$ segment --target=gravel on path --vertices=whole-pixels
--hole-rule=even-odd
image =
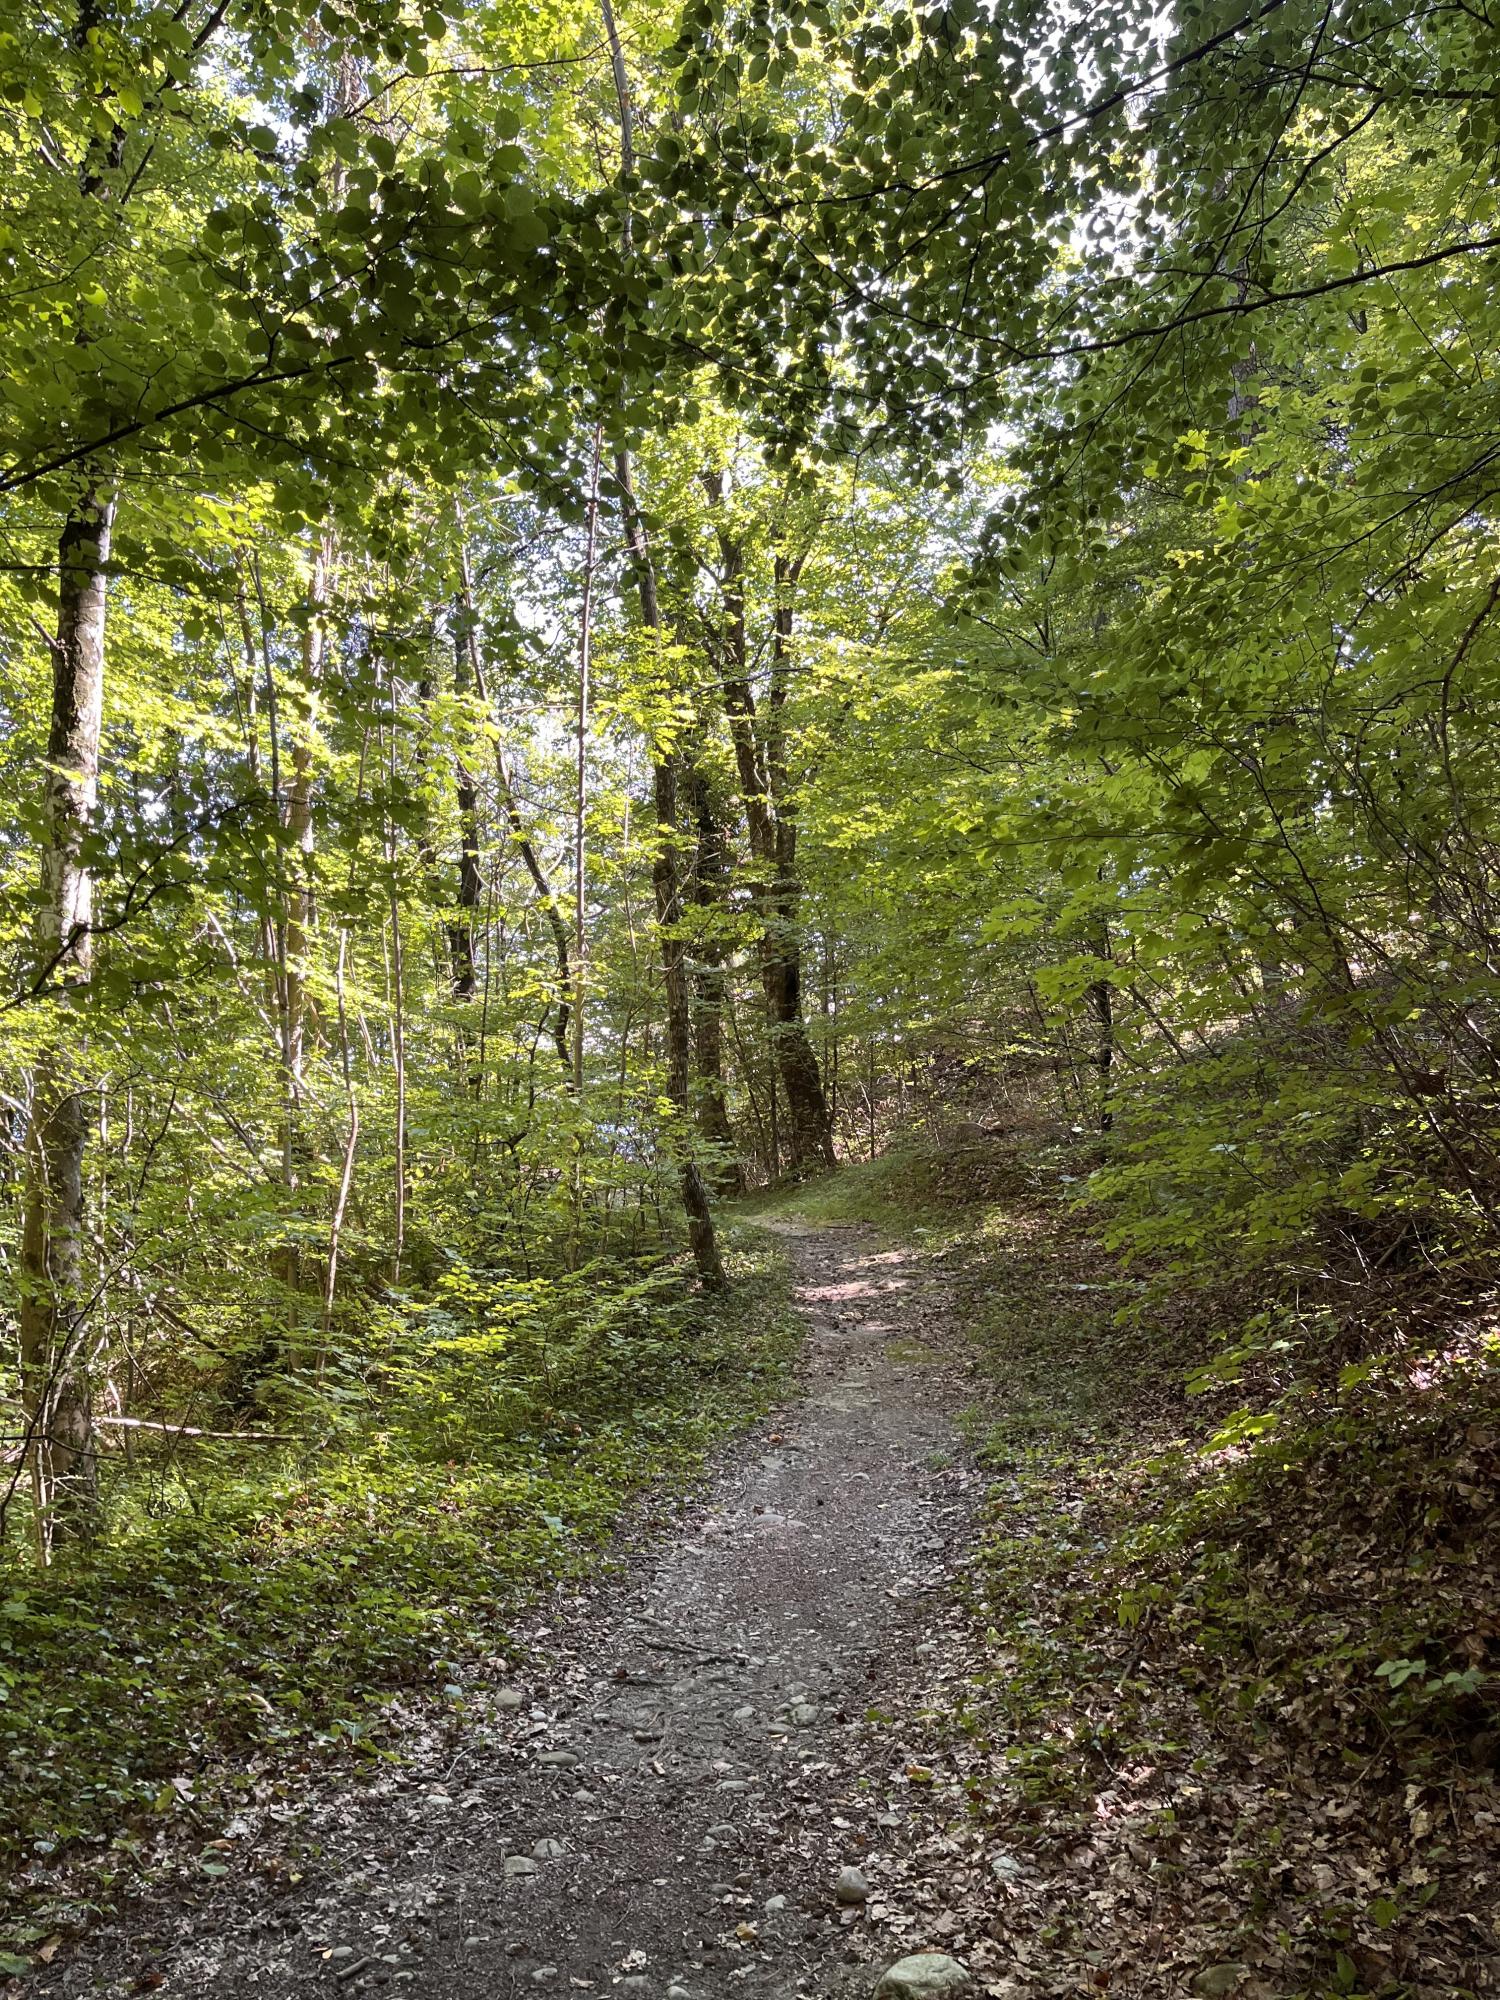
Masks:
[[[869,1993],[881,1965],[866,1926],[882,1907],[882,1854],[900,1853],[903,1817],[880,1773],[868,1774],[868,1711],[899,1712],[968,1541],[983,1482],[966,1461],[954,1424],[974,1390],[937,1279],[866,1230],[782,1224],[809,1330],[797,1397],[721,1455],[713,1481],[668,1538],[644,1542],[604,1588],[537,1621],[513,1685],[475,1697],[476,1722],[437,1769],[409,1763],[391,1777],[279,1810],[278,1839],[294,1816],[300,1880],[267,1878],[242,1862],[271,1829],[249,1818],[226,1850],[224,1877],[130,1908],[65,1954],[28,1994],[216,1996],[216,2000],[411,1991],[426,2000],[508,2000],[513,1994],[646,1994],[665,2000],[771,2000]]]

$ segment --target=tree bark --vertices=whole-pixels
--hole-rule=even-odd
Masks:
[[[313,547],[301,647],[302,685],[299,691],[296,727],[291,731],[290,773],[286,794],[286,826],[294,852],[294,876],[286,906],[287,1046],[286,1053],[287,1112],[295,1146],[305,1088],[305,1067],[309,1040],[316,1032],[316,1018],[308,981],[315,915],[314,743],[326,639],[327,598],[332,554],[329,538],[322,533]]]
[[[277,721],[273,679],[264,614],[264,597],[257,565],[253,564],[261,622],[258,644],[244,581],[245,563],[242,557],[235,562],[235,600],[245,671],[244,714],[246,742],[246,770],[252,792],[259,792],[261,779],[257,685],[262,666],[265,674],[272,771],[272,805],[279,818],[281,809],[279,759],[276,738]],[[257,929],[260,960],[270,1014],[274,1017],[283,1049],[285,1040],[281,1028],[284,996],[274,920],[269,905],[257,898]]]
[[[657,847],[652,867],[667,1015],[668,1095],[680,1126],[674,1141],[679,1154],[682,1198],[693,1256],[702,1282],[710,1289],[724,1289],[725,1281],[707,1189],[691,1150],[690,1010],[685,945],[681,935],[682,903],[678,854],[677,753],[659,751],[654,763],[653,789],[657,826]]]
[[[21,1366],[39,1550],[43,1558],[60,1541],[91,1533],[98,1522],[98,1483],[89,1369],[88,1304],[85,1287],[85,1160],[90,1122],[85,1093],[59,1040],[54,1037],[38,1063],[30,1109],[21,1256]],[[115,506],[113,491],[101,482],[85,492],[64,526],[59,546],[59,603],[43,814],[41,905],[37,925],[39,971],[65,990],[86,988],[93,966],[93,879],[84,847],[97,802],[104,673],[108,564]]]
[[[406,951],[401,912],[398,827],[387,805],[382,835],[388,882],[389,944],[385,951],[387,1003],[391,1027],[391,1051],[395,1097],[391,1282],[399,1285],[404,1254],[408,1200],[405,963]],[[394,672],[386,666],[386,684],[390,726],[382,725],[383,747],[388,796],[394,798],[397,791],[397,694]]]
[[[1095,1025],[1094,1066],[1098,1077],[1099,1099],[1099,1130],[1108,1134],[1113,1126],[1112,1082],[1115,1051],[1114,990],[1109,978],[1101,978],[1090,985],[1088,998]],[[1101,918],[1097,926],[1096,951],[1101,961],[1113,963],[1113,952],[1107,920]]]
[[[573,991],[572,1048],[572,1077],[574,1093],[581,1097],[584,1083],[585,1015],[589,974],[586,912],[587,890],[587,816],[588,794],[587,737],[591,692],[592,624],[603,431],[601,422],[594,425],[590,482],[586,508],[586,534],[579,635],[575,760]]]
[[[449,925],[452,996],[461,1003],[473,1002],[477,989],[475,941],[483,890],[479,843],[477,783],[462,754],[455,759],[455,783],[459,830],[458,922]],[[469,610],[461,593],[454,606],[454,689],[461,700],[474,690]]]
[[[697,830],[691,881],[692,901],[703,917],[693,978],[692,1019],[696,1114],[700,1132],[716,1148],[715,1188],[723,1196],[743,1193],[746,1179],[728,1112],[723,1056],[723,1018],[726,980],[724,941],[713,930],[725,907],[727,870],[724,831],[715,814],[709,785],[700,767],[694,764],[685,773],[687,804]]]
[[[803,1014],[801,883],[797,868],[798,827],[795,796],[786,768],[784,715],[792,659],[793,597],[803,564],[778,552],[774,566],[775,597],[765,766],[769,786],[775,869],[771,897],[772,921],[768,975],[779,1061],[792,1124],[793,1166],[816,1164],[829,1168],[836,1166],[830,1117],[819,1067]]]
[[[682,1200],[696,1267],[705,1289],[722,1290],[727,1287],[706,1185],[691,1151],[690,1004],[681,926],[682,904],[678,850],[677,765],[675,754],[659,745],[653,746],[653,794],[657,825],[657,849],[653,864],[653,882],[667,1011],[668,1091],[679,1124],[674,1143],[678,1152]],[[634,489],[629,451],[621,448],[614,461],[623,502],[626,545],[637,576],[643,622],[656,633],[663,630],[655,574]],[[634,167],[633,114],[628,74],[611,0],[601,0],[601,10],[610,52],[619,113],[621,178],[628,182]],[[627,261],[633,249],[630,206],[627,198],[622,226],[622,247]]]
[[[282,1177],[290,1213],[295,1211],[308,1164],[311,1143],[306,1120],[306,1070],[309,1048],[318,1033],[317,1013],[309,979],[316,917],[315,753],[318,707],[326,645],[327,601],[333,557],[331,532],[319,531],[311,552],[300,651],[300,681],[288,734],[288,774],[284,792],[284,821],[290,852],[291,881],[283,896],[277,930],[277,957],[282,996]],[[296,1232],[289,1234],[272,1259],[272,1269],[285,1294],[286,1323],[283,1347],[271,1336],[264,1345],[254,1370],[258,1379],[273,1369],[282,1350],[294,1360],[302,1332],[302,1297],[309,1274]],[[274,738],[278,719],[270,718]]]
[[[682,901],[679,855],[678,758],[675,752],[657,744],[653,750],[653,796],[657,826],[653,882],[667,1018],[668,1096],[675,1114],[674,1148],[678,1154],[682,1202],[687,1221],[691,1248],[700,1278],[706,1289],[721,1290],[728,1286],[720,1255],[707,1187],[692,1153],[691,1048],[691,1015],[685,946],[681,933]],[[636,571],[643,622],[652,631],[661,632],[662,620],[654,574],[634,491],[629,454],[622,450],[616,457],[616,473],[623,497],[627,546]]]
[[[551,1037],[564,1070],[571,1076],[573,1067],[570,1027],[575,991],[568,930],[553,887],[520,811],[511,773],[499,734],[494,735],[494,763],[499,804],[546,921],[553,946],[558,976],[558,1000],[551,1012]],[[467,546],[461,542],[459,554],[461,594],[470,664],[475,692],[488,711],[489,695],[476,627],[477,621]]]
[[[761,977],[773,1052],[786,1100],[788,1142],[793,1172],[836,1165],[829,1116],[817,1060],[803,1017],[801,958],[801,885],[796,866],[797,824],[793,790],[785,762],[784,709],[787,696],[793,625],[792,596],[802,565],[780,555],[776,558],[770,689],[766,714],[759,711],[749,678],[742,550],[728,532],[719,535],[726,616],[722,650],[722,687],[756,876],[750,891],[761,920]],[[721,497],[721,483],[707,481],[711,499]]]

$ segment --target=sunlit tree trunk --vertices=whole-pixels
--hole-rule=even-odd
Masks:
[[[265,677],[272,771],[271,803],[278,815],[281,808],[274,683],[257,566],[254,571],[262,619],[258,641],[244,582],[244,565],[237,563],[235,575],[235,599],[245,673],[243,702],[247,774],[253,792],[259,792],[262,781],[257,686],[262,669]],[[279,1023],[284,1002],[274,920],[267,904],[261,901],[257,913],[258,946],[269,1008]]]
[[[406,1034],[405,1023],[405,950],[401,921],[399,893],[393,889],[391,897],[392,1057],[396,1095],[393,1170],[394,1213],[391,1250],[393,1281],[399,1281],[405,1242],[408,1195]]]
[[[575,803],[573,836],[574,926],[572,947],[573,993],[571,1068],[574,1091],[581,1096],[584,1082],[585,1032],[588,981],[587,886],[587,828],[588,782],[587,735],[590,709],[593,611],[603,425],[596,423],[593,434],[590,483],[586,507],[586,533],[578,653],[575,759]]]
[[[697,962],[693,976],[692,1019],[696,1116],[700,1131],[719,1153],[713,1177],[720,1193],[733,1195],[744,1191],[744,1175],[729,1115],[724,1072],[723,1025],[726,980],[724,940],[712,929],[725,909],[727,877],[724,831],[715,813],[709,785],[701,768],[692,764],[685,773],[686,802],[697,832],[691,880],[692,898],[704,925],[695,954]]]
[[[348,929],[341,928],[338,939],[335,979],[339,1063],[347,1107],[347,1121],[340,1174],[330,1220],[323,1278],[320,1371],[326,1364],[331,1349],[338,1267],[343,1228],[353,1181],[355,1160],[360,1136],[360,1108],[354,1082],[351,1056],[345,970],[348,946]]]
[[[85,1277],[85,1164],[90,1122],[87,1094],[61,1034],[53,1035],[36,1068],[26,1147],[27,1170],[21,1256],[21,1365],[39,1546],[43,1555],[60,1540],[92,1531],[98,1517],[98,1479],[91,1401],[89,1311]],[[86,987],[93,965],[93,882],[85,844],[97,801],[104,672],[108,565],[115,504],[112,490],[101,483],[84,494],[65,525],[59,545],[59,611],[53,650],[53,692],[43,802],[40,909],[37,924],[38,976],[43,985],[68,991]]]
[[[683,909],[679,852],[678,753],[659,744],[653,750],[653,797],[657,827],[653,882],[667,1018],[668,1094],[676,1118],[675,1149],[678,1155],[681,1193],[693,1256],[701,1280],[707,1289],[722,1290],[726,1284],[706,1183],[692,1153],[691,1048],[691,1008],[685,944],[681,933]],[[627,544],[635,568],[644,625],[660,634],[662,621],[653,568],[634,492],[629,454],[622,451],[616,456],[616,476],[624,498]]]
[[[798,823],[795,796],[786,765],[784,713],[792,661],[793,598],[801,573],[802,562],[778,553],[774,566],[775,597],[765,759],[772,820],[774,869],[768,976],[778,1057],[791,1118],[794,1165],[836,1165],[830,1118],[817,1058],[805,1022],[803,1004],[801,882],[797,863]]]
[[[677,1134],[682,1200],[696,1266],[705,1288],[718,1290],[726,1285],[707,1189],[691,1150],[691,1015],[686,959],[680,931],[682,912],[681,873],[678,851],[678,773],[675,753],[658,744],[653,747],[653,796],[658,829],[653,881],[667,1012],[668,1090],[680,1126]],[[626,540],[638,584],[643,622],[656,634],[663,629],[654,568],[634,490],[630,453],[623,449],[616,455],[615,469],[624,504]],[[633,111],[627,67],[611,0],[601,0],[601,13],[609,46],[619,115],[621,179],[628,184],[634,171]],[[622,249],[628,261],[633,250],[631,210],[627,198],[622,223]]]
[[[294,1128],[300,1123],[309,1042],[317,1030],[309,978],[316,911],[314,802],[316,730],[326,642],[327,603],[332,555],[330,539],[324,534],[315,545],[310,563],[301,656],[300,711],[290,735],[290,770],[286,794],[286,821],[293,874],[286,907],[287,1068],[288,1116]]]
[[[286,730],[288,754],[283,811],[290,880],[283,896],[276,931],[281,1008],[282,1104],[282,1178],[290,1205],[305,1179],[310,1141],[306,1113],[308,1054],[318,1028],[310,977],[316,918],[315,758],[318,712],[326,643],[327,602],[332,562],[331,536],[325,531],[317,537],[310,559],[301,643],[300,684]],[[294,1351],[300,1336],[305,1281],[304,1256],[293,1234],[276,1254],[273,1269],[286,1294],[286,1337]],[[268,1341],[258,1366],[273,1366],[277,1343]]]

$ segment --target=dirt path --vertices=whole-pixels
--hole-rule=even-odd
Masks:
[[[441,1768],[405,1769],[378,1786],[301,1810],[294,1830],[307,1860],[300,1884],[277,1888],[230,1859],[255,1850],[268,1822],[247,1816],[215,1885],[112,1926],[32,1992],[243,1996],[412,1989],[428,2000],[499,2000],[512,1994],[641,1993],[670,1999],[869,1992],[864,1909],[836,1901],[839,1868],[860,1865],[879,1911],[882,1853],[900,1851],[903,1812],[888,1788],[866,1778],[868,1708],[898,1709],[951,1564],[964,1547],[980,1484],[957,1448],[954,1417],[972,1392],[937,1292],[912,1259],[860,1230],[786,1226],[810,1330],[799,1397],[727,1454],[704,1502],[686,1513],[674,1538],[645,1546],[585,1610],[536,1628],[528,1666]]]

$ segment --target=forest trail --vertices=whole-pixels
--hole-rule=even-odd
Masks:
[[[794,1256],[807,1335],[796,1398],[723,1454],[710,1486],[666,1539],[642,1540],[617,1578],[582,1603],[537,1620],[512,1687],[487,1694],[457,1752],[306,1809],[295,1842],[316,1855],[296,1889],[272,1889],[237,1861],[212,1889],[153,1905],[99,1934],[37,1991],[209,1995],[348,1993],[409,1987],[429,2000],[489,2000],[529,1992],[717,1996],[869,1993],[882,1947],[862,1942],[866,1911],[836,1899],[840,1869],[862,1866],[879,1914],[882,1851],[900,1851],[903,1814],[871,1759],[867,1710],[899,1711],[952,1566],[963,1554],[982,1484],[957,1445],[956,1418],[974,1390],[938,1286],[913,1257],[860,1228],[772,1223]],[[251,1814],[234,1845],[239,1854],[289,1834],[285,1810],[277,1827]]]

